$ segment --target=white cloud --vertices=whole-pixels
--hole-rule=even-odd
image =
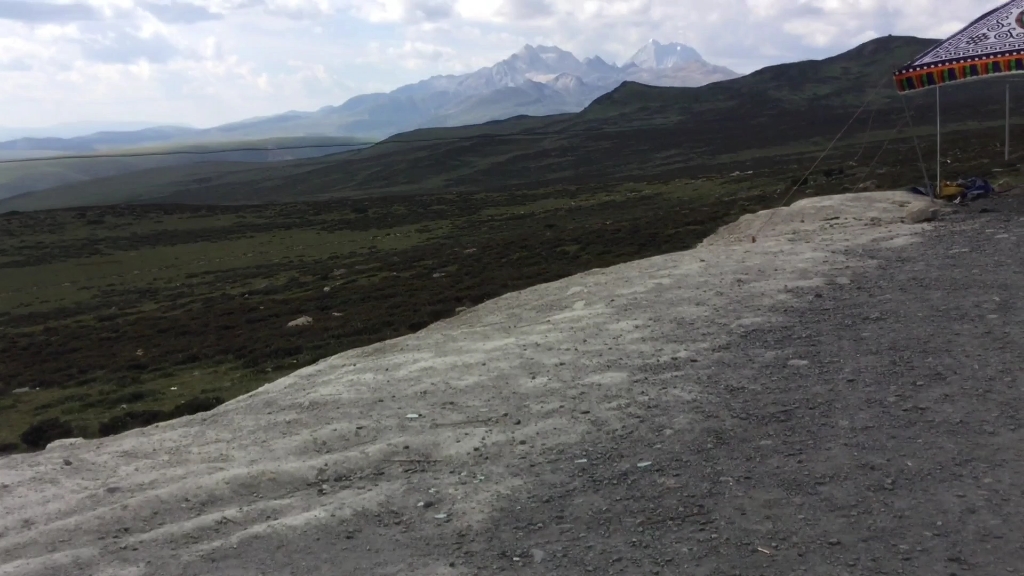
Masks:
[[[280,16],[297,19],[307,19],[326,17],[334,12],[334,3],[329,0],[263,0],[263,4],[264,9],[269,15]]]
[[[398,23],[411,24],[442,21],[450,18],[455,15],[454,0],[353,0],[347,3],[349,13],[368,22],[375,23]],[[479,0],[485,2],[488,0]]]
[[[4,20],[34,24],[56,23],[95,20],[101,18],[101,13],[92,6],[78,2],[65,3],[31,2],[23,0],[0,0],[0,20]]]
[[[358,58],[360,62],[381,66],[390,65],[396,65],[411,70],[421,70],[429,68],[448,72],[461,71],[465,68],[456,51],[450,48],[420,41],[412,41],[408,40],[399,45],[385,46],[375,42],[369,44],[363,55]]]
[[[289,61],[289,65],[298,70],[299,77],[314,78],[318,79],[321,82],[326,83],[330,81],[330,78],[324,65],[297,61],[291,60],[293,61]]]
[[[170,24],[189,24],[222,19],[224,14],[212,11],[203,6],[187,2],[174,1],[170,2],[162,2],[144,1],[139,3],[140,8],[150,14],[158,20]]]
[[[30,30],[27,36],[43,42],[49,42],[62,41],[74,39],[80,39],[82,36],[78,25],[72,24],[66,25],[49,25],[37,26]]]
[[[887,33],[936,37],[949,34],[986,9],[975,0],[77,0],[0,0],[0,125],[33,125],[75,120],[138,119],[207,125],[293,109],[312,109],[341,102],[355,94],[392,88],[436,74],[466,72],[498,61],[525,43],[558,45],[582,57],[595,54],[620,63],[650,38],[691,43],[709,60],[745,72],[779,61],[826,56]]]
[[[213,60],[222,58],[223,54],[222,45],[215,36],[208,36],[202,43],[200,50],[200,54],[207,60]]]

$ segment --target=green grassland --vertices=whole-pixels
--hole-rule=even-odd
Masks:
[[[707,166],[701,178],[539,188],[496,194],[434,194],[245,206],[127,205],[0,215],[0,444],[16,449],[19,434],[32,423],[57,416],[73,424],[77,435],[97,436],[102,423],[122,414],[168,409],[194,398],[232,399],[297,368],[342,351],[415,332],[436,321],[502,294],[595,268],[692,247],[712,231],[740,215],[808,196],[849,191],[864,181],[888,188],[919,180],[914,147],[871,139],[842,144],[792,197],[787,196],[815,158],[804,151],[779,150],[771,167],[747,174],[744,159]],[[1011,186],[1021,175],[1015,164],[1002,166],[1000,150],[986,143],[991,127],[963,128],[955,140],[959,157],[946,169],[955,174],[988,176]],[[315,319],[311,327],[287,328],[287,323],[305,314]],[[853,158],[874,158],[885,144],[879,164]]]
[[[654,253],[687,248],[711,230],[712,222],[732,216],[731,208],[704,205],[711,188],[682,181],[627,189],[542,190],[506,195],[405,197],[401,199],[244,207],[171,207],[141,206],[30,213],[3,217],[0,286],[0,384],[8,391],[30,387],[32,391],[3,395],[0,444],[13,442],[31,422],[55,416],[69,420],[83,435],[96,436],[99,423],[126,410],[166,409],[196,396],[235,397],[295,368],[336,352],[416,331],[437,320],[511,290]],[[312,326],[288,329],[286,323],[305,314],[315,319]],[[650,215],[674,208],[677,214],[651,223]]]

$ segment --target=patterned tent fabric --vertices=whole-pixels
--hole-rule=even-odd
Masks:
[[[954,35],[926,52],[894,74],[898,92],[906,92],[933,87],[952,82],[999,74],[1024,72],[1024,0],[1011,0],[985,14]]]

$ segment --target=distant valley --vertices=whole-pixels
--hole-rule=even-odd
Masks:
[[[366,142],[421,128],[465,126],[520,116],[543,116],[579,112],[601,96],[628,82],[667,87],[695,87],[740,76],[736,72],[707,62],[695,49],[678,43],[664,44],[651,40],[622,65],[609,63],[599,57],[580,58],[557,47],[528,45],[497,64],[468,74],[437,76],[389,92],[356,96],[337,106],[328,106],[313,112],[292,111],[265,117],[254,118],[204,129],[182,126],[152,126],[131,130],[110,130],[65,137],[34,130],[30,136],[0,142],[0,161],[54,156],[129,153],[175,149],[179,152],[173,157],[124,158],[0,164],[0,199],[67,184],[149,168],[209,162],[259,162],[320,156],[346,149],[311,148],[275,154],[264,153],[183,155],[179,147],[199,144],[270,148],[268,141],[291,148],[322,145],[325,141]],[[88,123],[53,128],[56,132],[80,131]]]
[[[161,167],[179,170],[188,165],[219,166],[225,162],[242,169],[252,164],[311,158],[355,150],[373,143],[359,139],[340,137],[313,137],[291,138],[286,137],[233,142],[206,143],[139,147],[104,153],[102,149],[83,151],[75,146],[79,139],[64,140],[73,144],[60,149],[45,152],[10,149],[0,149],[0,200],[36,191],[107,177],[122,175],[130,176],[143,170]],[[75,156],[49,159],[52,154],[70,154]],[[18,157],[32,161],[11,162]],[[85,141],[91,137],[80,137]]]

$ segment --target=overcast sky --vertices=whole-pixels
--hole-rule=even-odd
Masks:
[[[198,0],[180,1],[158,0],[0,0],[0,126],[39,126],[85,120],[136,120],[205,126],[293,109],[312,110],[366,92],[383,91],[436,74],[462,73],[495,63],[527,43],[557,45],[582,57],[595,54],[620,63],[649,39],[690,43],[710,61],[746,73],[767,64],[831,55],[877,36],[891,33],[937,37],[949,34],[997,3],[983,0]]]

